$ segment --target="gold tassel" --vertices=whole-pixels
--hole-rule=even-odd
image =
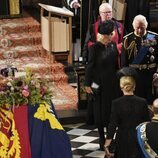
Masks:
[[[9,3],[10,15],[15,15],[13,14],[17,15],[15,14],[20,14],[20,4],[19,0],[9,0]]]

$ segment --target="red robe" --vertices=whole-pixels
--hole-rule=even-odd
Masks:
[[[112,42],[113,40],[116,44],[118,49],[119,54],[121,54],[122,44],[122,40],[124,32],[124,30],[123,32],[124,28],[122,24],[123,23],[113,21],[116,23],[117,23],[115,27],[114,32],[112,38]],[[95,41],[97,39],[98,29],[98,25],[101,21],[99,19],[98,21],[94,23],[93,28],[94,26],[93,30],[95,35]],[[88,42],[88,47],[89,47],[93,44],[95,43],[90,39]]]

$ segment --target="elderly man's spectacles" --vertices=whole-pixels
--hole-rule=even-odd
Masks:
[[[113,12],[111,11],[107,11],[105,12],[100,12],[104,14],[109,14]]]

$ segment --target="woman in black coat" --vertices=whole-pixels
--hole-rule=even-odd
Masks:
[[[120,87],[124,95],[121,97],[116,99],[112,102],[112,106],[111,117],[109,125],[107,134],[107,138],[104,146],[106,155],[109,158],[113,156],[116,158],[143,158],[143,156],[138,145],[137,140],[136,127],[141,123],[145,121],[149,120],[149,113],[147,105],[147,101],[143,98],[138,97],[134,95],[135,85],[135,79],[131,76],[122,76],[120,79]],[[116,133],[116,149],[114,153],[115,154],[110,153],[109,150],[109,146],[113,137],[115,133],[115,131]],[[116,128],[117,128],[117,132],[116,132]]]
[[[99,134],[100,140],[99,139],[100,147],[103,151],[104,141],[105,143],[104,132],[104,127],[108,126],[111,109],[111,103],[113,99],[117,97],[117,85],[116,72],[118,68],[118,55],[117,48],[115,43],[111,41],[112,33],[114,29],[114,25],[113,21],[109,20],[107,20],[107,21],[100,24],[98,28],[98,40],[94,45],[89,48],[89,58],[88,64],[86,68],[85,83],[85,88],[86,92],[92,95],[93,102],[92,109],[93,107],[95,125],[97,126]]]

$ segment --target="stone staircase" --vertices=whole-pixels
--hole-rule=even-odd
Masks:
[[[52,100],[55,106],[55,110],[62,110],[77,109],[77,90],[72,87],[68,84],[68,77],[64,71],[64,65],[58,62],[52,62],[53,56],[43,49],[41,43],[41,38],[40,23],[31,17],[22,17],[24,18],[10,19],[4,19],[0,20],[0,69],[6,67],[6,65],[10,64],[18,68],[18,71],[22,72],[26,70],[24,69],[31,66],[32,70],[38,77],[47,81],[50,88],[52,90],[53,96]]]

